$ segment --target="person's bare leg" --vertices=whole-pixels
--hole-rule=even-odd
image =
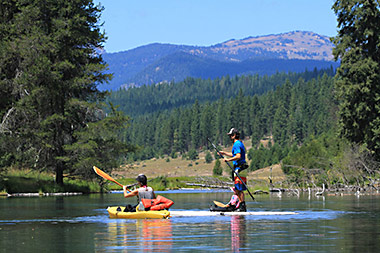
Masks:
[[[244,192],[242,191],[238,191],[237,195],[240,203],[244,201]]]

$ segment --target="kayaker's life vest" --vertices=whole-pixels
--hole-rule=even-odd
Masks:
[[[152,188],[150,187],[144,186],[138,189],[138,196],[139,200],[144,199],[154,199],[154,192]]]
[[[144,206],[145,210],[159,210],[170,209],[168,208],[174,204],[174,202],[173,201],[166,198],[162,196],[159,195],[158,194],[156,199],[141,199],[141,201]]]

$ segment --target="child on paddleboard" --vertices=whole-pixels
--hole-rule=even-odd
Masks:
[[[134,190],[129,192],[126,185],[123,186],[123,192],[125,198],[136,196],[138,197],[138,204],[134,206],[127,205],[124,211],[126,212],[143,211],[155,210],[155,211],[167,209],[174,204],[174,202],[158,194],[156,198],[153,188],[147,185],[147,177],[143,174],[139,174],[136,179],[140,187]]]

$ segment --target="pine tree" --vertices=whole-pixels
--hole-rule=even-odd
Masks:
[[[276,109],[273,121],[273,136],[276,143],[277,141],[280,145],[284,145],[288,141],[289,137],[288,131],[289,113],[289,108],[291,97],[291,84],[289,80],[287,80],[283,86],[277,88],[275,92],[275,97],[278,99],[277,104],[277,109]]]
[[[172,151],[173,142],[174,128],[174,123],[172,119],[170,118],[163,122],[162,121],[161,134],[162,132],[161,137],[162,137],[161,142],[161,149],[163,153],[169,155]]]
[[[181,153],[185,153],[190,145],[190,134],[191,116],[190,109],[186,109],[181,112],[181,119],[179,123],[178,134],[178,139],[177,146],[175,150]]]
[[[6,128],[8,132],[8,137],[15,141],[13,153],[23,153],[22,158],[18,161],[20,165],[53,170],[56,174],[56,183],[63,185],[63,172],[69,168],[66,163],[58,158],[66,155],[64,145],[75,142],[74,132],[79,131],[89,122],[99,119],[96,110],[82,110],[86,107],[92,107],[92,103],[105,96],[96,87],[97,83],[102,83],[109,79],[110,75],[104,74],[105,64],[97,51],[105,40],[104,34],[100,32],[98,21],[102,8],[87,0],[66,1],[62,0],[50,1],[33,0],[29,1],[5,0],[1,4],[0,34],[0,84],[3,96],[5,91],[9,96],[9,100],[5,100],[0,111],[3,119],[1,128]],[[85,112],[94,111],[92,115]]]
[[[252,101],[250,109],[251,114],[250,118],[252,122],[251,123],[251,128],[252,136],[251,134],[252,145],[255,146],[259,141],[261,137],[263,137],[264,131],[263,133],[262,115],[262,111],[258,98],[258,96],[253,96]]]
[[[218,158],[215,162],[215,164],[213,168],[213,175],[222,175],[223,173],[223,171],[220,160]]]
[[[380,58],[380,3],[376,0],[336,0],[333,6],[333,10],[337,16],[338,26],[338,35],[332,40],[335,45],[333,52],[336,60],[341,59],[341,64],[336,73],[336,88],[339,105],[339,111],[340,133],[353,143],[364,144],[380,159]]]
[[[110,107],[110,113],[105,117],[98,121],[88,123],[87,127],[75,132],[74,136],[76,140],[74,143],[65,145],[63,147],[66,152],[66,155],[57,159],[64,161],[71,169],[74,174],[83,176],[85,178],[90,178],[95,176],[92,170],[88,170],[95,164],[107,172],[111,172],[111,169],[119,166],[118,159],[128,153],[135,150],[135,147],[127,144],[120,139],[120,133],[128,127],[129,117],[124,116],[123,112],[117,111],[115,107],[111,104]]]
[[[207,163],[211,163],[213,159],[211,154],[210,151],[207,151],[205,157],[205,162]]]
[[[217,106],[215,120],[215,129],[216,127],[214,139],[218,143],[219,143],[223,144],[223,140],[224,126],[223,124],[224,120],[224,110],[225,102],[223,98],[222,98],[217,102]]]
[[[201,146],[207,146],[208,144],[207,138],[211,138],[213,136],[214,130],[214,123],[211,108],[211,107],[207,102],[203,107],[201,114],[200,121],[200,128],[201,138],[200,142]]]
[[[192,148],[194,148],[194,149],[199,147],[201,139],[200,126],[200,107],[198,101],[197,99],[193,106],[192,111],[191,130],[191,138]]]

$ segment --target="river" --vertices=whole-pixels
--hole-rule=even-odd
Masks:
[[[246,196],[248,211],[293,211],[298,214],[277,216],[228,216],[198,217],[174,217],[164,220],[134,220],[110,219],[106,210],[107,206],[134,204],[136,199],[124,199],[120,192],[110,194],[96,194],[75,196],[23,197],[0,198],[0,252],[7,252],[167,252],[250,252],[254,251],[263,252],[378,252],[380,248],[380,195],[352,195],[316,197],[305,194],[298,197],[285,194],[257,195],[254,202]],[[171,210],[207,210],[214,199],[226,203],[232,194],[228,192],[196,191],[170,191],[157,193],[175,201]]]

